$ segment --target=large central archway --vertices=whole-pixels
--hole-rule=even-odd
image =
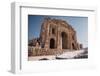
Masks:
[[[53,49],[55,48],[55,41],[52,37],[52,39],[50,39],[50,48]]]
[[[61,35],[61,43],[62,49],[68,49],[68,44],[67,46],[68,42],[68,37],[66,33],[64,32],[62,32]]]

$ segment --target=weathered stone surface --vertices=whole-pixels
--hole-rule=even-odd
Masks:
[[[41,39],[41,43],[44,43],[44,48],[51,49],[59,49],[57,50],[64,49],[71,49],[74,50],[72,49],[76,50],[80,49],[79,46],[78,41],[77,43],[76,32],[71,25],[70,25],[66,22],[62,20],[54,19],[47,18],[49,19],[45,19],[43,23],[41,28],[40,39]]]
[[[77,41],[76,32],[72,26],[67,23],[67,22],[62,20],[56,19],[45,18],[45,19],[42,25],[41,26],[40,38],[38,39],[40,39],[40,43],[41,49],[39,50],[38,51],[37,55],[49,55],[53,54],[51,55],[55,54],[62,53],[64,49],[69,49],[70,51],[73,50],[78,50],[80,49],[80,45]],[[81,47],[82,49],[82,44]]]

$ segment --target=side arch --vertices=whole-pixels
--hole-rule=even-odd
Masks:
[[[50,40],[50,49],[54,49],[55,47],[55,41],[52,37]]]

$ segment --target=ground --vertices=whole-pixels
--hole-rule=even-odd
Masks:
[[[87,55],[86,57],[87,54],[83,54],[84,52],[84,50],[77,50],[79,51],[67,52],[62,53],[64,54],[58,55],[54,55],[40,56],[31,56],[27,59],[30,61],[35,60],[50,60],[63,59],[70,59],[82,57],[80,58],[84,57],[82,58],[87,58]]]

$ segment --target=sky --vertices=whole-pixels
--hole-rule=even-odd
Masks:
[[[41,28],[41,24],[43,23],[45,17],[50,17],[51,19],[55,18],[56,19],[61,19],[67,22],[69,23],[67,24],[69,24],[75,29],[77,37],[77,41],[82,44],[83,44],[83,47],[88,47],[88,17],[84,17],[74,16],[50,16],[36,15],[28,15],[28,39],[31,40],[31,39],[39,37]]]

